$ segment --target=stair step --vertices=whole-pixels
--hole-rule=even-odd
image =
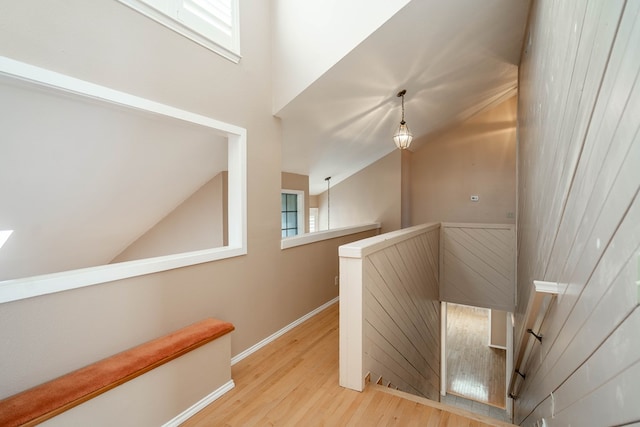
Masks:
[[[387,387],[380,384],[370,384],[366,387],[371,387],[376,389],[411,401],[420,404],[466,417],[476,421],[478,421],[500,427],[515,427],[515,425],[510,423],[498,420],[491,417],[479,414],[453,406],[438,402],[422,397],[418,396],[392,388]]]

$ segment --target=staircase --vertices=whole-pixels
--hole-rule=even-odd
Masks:
[[[390,394],[397,397],[422,405],[442,411],[446,414],[445,418],[451,418],[451,415],[456,416],[452,419],[447,419],[446,423],[440,425],[454,426],[458,425],[456,417],[462,417],[482,423],[481,425],[499,426],[514,426],[514,424],[480,413],[471,406],[472,401],[468,401],[470,409],[467,409],[458,405],[434,401],[417,395],[401,391],[389,381],[386,380],[380,375],[374,384],[370,382],[371,374],[368,374],[366,378],[366,389],[371,389]],[[506,418],[506,411],[498,411],[505,414],[500,418]],[[455,398],[455,396],[446,396],[448,397]],[[488,407],[488,405],[478,405]],[[462,425],[468,425],[463,422]],[[447,399],[452,401],[454,399]]]

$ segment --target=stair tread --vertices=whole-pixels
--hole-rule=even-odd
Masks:
[[[366,387],[371,387],[386,393],[388,393],[414,402],[420,404],[463,416],[481,422],[501,427],[511,427],[516,425],[507,422],[498,420],[489,416],[478,414],[464,409],[438,402],[395,389],[387,387],[382,385],[369,383]]]

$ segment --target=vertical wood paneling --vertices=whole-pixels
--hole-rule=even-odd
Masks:
[[[529,39],[521,63],[519,119],[518,302],[516,321],[517,340],[522,339],[522,315],[534,279],[559,282],[562,290],[542,326],[543,341],[533,350],[515,411],[517,423],[531,424],[544,417],[548,425],[616,425],[640,421],[640,348],[637,344],[639,321],[637,281],[640,250],[640,56],[640,1],[603,1],[567,2],[558,0],[533,3]],[[554,405],[549,395],[554,392]]]
[[[440,288],[440,296],[443,301],[509,311],[514,310],[515,274],[515,230],[513,225],[451,224],[443,224],[441,229],[442,241]]]
[[[365,303],[364,314],[364,359],[365,371],[370,371],[373,381],[382,376],[385,382],[390,382],[401,390],[424,396],[433,400],[439,400],[440,346],[440,308],[438,293],[438,263],[439,229],[435,228],[428,232],[398,243],[367,256],[363,262],[364,299]]]

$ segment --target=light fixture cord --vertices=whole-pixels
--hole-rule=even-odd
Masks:
[[[324,178],[327,183],[327,229],[330,229],[330,183],[331,177]]]
[[[402,115],[401,124],[405,124],[404,115],[405,115],[404,102],[404,94],[400,97],[402,98],[401,102],[402,108]]]

